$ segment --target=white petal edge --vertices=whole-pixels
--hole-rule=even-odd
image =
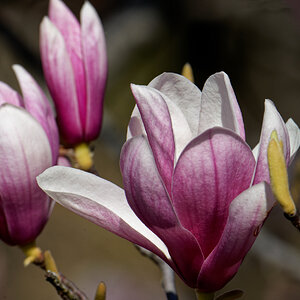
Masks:
[[[80,215],[87,217],[87,213],[79,213],[82,211],[89,212],[88,204],[87,202],[87,207],[82,207],[82,204],[77,204],[75,199],[83,198],[87,199],[92,204],[102,206],[122,220],[135,231],[141,235],[160,250],[168,260],[170,257],[167,248],[163,242],[141,222],[131,209],[127,202],[124,190],[112,183],[95,175],[79,170],[72,168],[60,166],[55,166],[48,169],[37,177],[38,185],[51,197],[57,202]],[[97,218],[97,214],[103,218],[102,211],[93,211],[94,216],[90,220]],[[118,230],[113,232],[118,234]]]
[[[168,97],[170,100],[178,106],[184,115],[186,120],[188,123],[194,138],[198,133],[198,129],[200,109],[201,97],[201,92],[199,88],[189,80],[183,76],[175,73],[163,73],[156,77],[150,82],[148,86],[152,87],[158,90]]]
[[[290,162],[292,162],[295,156],[300,145],[300,131],[298,126],[291,118],[286,122],[286,126],[289,134],[290,144]]]
[[[219,72],[209,77],[205,83],[202,92],[198,134],[199,134],[210,128],[217,126],[228,128],[240,135],[245,141],[245,134],[243,121],[241,112],[235,95],[228,76],[225,72]]]
[[[153,90],[161,96],[165,102],[168,108],[170,114],[175,144],[175,162],[177,161],[181,153],[185,147],[191,140],[193,136],[191,130],[187,121],[183,113],[176,103],[171,100],[165,95],[158,90],[148,86],[140,86],[141,88],[145,88],[145,91],[149,90],[149,91]],[[135,136],[143,134],[147,136],[138,107],[135,104],[128,127],[127,134],[127,140]],[[133,86],[140,87],[135,85]]]

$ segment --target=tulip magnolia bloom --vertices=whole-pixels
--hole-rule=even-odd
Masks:
[[[274,203],[270,190],[267,157],[267,147],[271,132],[275,129],[283,143],[286,161],[288,165],[299,146],[299,129],[291,119],[285,124],[271,101],[265,101],[265,111],[260,142],[254,154],[246,143],[242,116],[228,77],[224,72],[211,76],[206,82],[202,92],[191,82],[183,76],[170,73],[165,73],[157,77],[147,86],[131,86],[137,105],[134,110],[128,128],[128,138],[122,150],[120,162],[125,192],[114,184],[93,175],[68,168],[58,167],[50,168],[38,177],[38,183],[53,199],[82,216],[130,241],[148,249],[166,261],[189,286],[203,292],[211,292],[220,289],[233,277],[256,238],[262,225]]]
[[[1,169],[0,192],[0,239],[11,245],[25,245],[32,242],[36,238],[43,228],[46,223],[52,208],[54,202],[39,188],[36,182],[36,176],[52,165],[56,164],[58,153],[58,132],[52,110],[47,99],[37,84],[29,74],[20,66],[14,66],[14,70],[16,74],[23,94],[23,99],[19,94],[4,83],[0,81],[0,165]]]
[[[107,63],[105,39],[101,22],[95,10],[89,2],[85,2],[80,12],[81,26],[75,17],[62,1],[58,0],[50,0],[49,11],[49,17],[44,17],[40,27],[40,47],[42,63],[45,77],[56,107],[58,124],[63,142],[69,146],[73,146],[82,142],[88,142],[97,138],[100,132],[102,120],[103,100],[107,75]]]

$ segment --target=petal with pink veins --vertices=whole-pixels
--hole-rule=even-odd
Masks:
[[[75,82],[76,92],[78,101],[81,124],[84,128],[86,121],[86,82],[85,71],[83,63],[82,51],[81,38],[81,31],[79,22],[69,8],[65,5],[63,1],[59,0],[50,0],[49,7],[49,18],[61,34],[65,42],[66,50],[69,56],[72,66],[73,71],[73,75]],[[59,47],[58,45],[54,45],[54,47]]]
[[[158,90],[168,97],[168,98],[178,106],[183,113],[185,118],[188,123],[192,133],[192,137],[196,137],[198,134],[199,119],[201,98],[201,93],[200,89],[189,80],[183,76],[173,73],[163,73],[155,78],[150,82],[148,86],[152,87]]]
[[[152,88],[145,86],[131,85],[132,92],[136,100],[147,134],[148,139],[157,165],[157,168],[164,182],[169,193],[170,193],[174,162],[175,146],[170,113],[162,95]]]
[[[284,152],[287,164],[288,166],[290,159],[290,146],[289,135],[285,124],[275,106],[272,101],[266,99],[265,104],[265,109],[262,127],[260,139],[259,144],[258,156],[254,175],[253,180],[253,185],[254,185],[262,181],[270,182],[268,165],[267,156],[267,150],[271,134],[273,130],[276,130],[279,140],[283,141]]]
[[[141,222],[128,205],[124,191],[116,185],[106,180],[92,174],[77,169],[60,166],[56,166],[46,170],[46,171],[37,177],[37,181],[40,187],[52,198],[57,202],[79,215],[112,232],[155,253],[167,261],[170,257],[167,249],[163,242]]]
[[[14,244],[23,245],[33,241],[43,228],[48,218],[51,202],[47,196],[38,186],[36,182],[36,176],[52,165],[52,160],[51,151],[47,136],[39,123],[28,113],[24,110],[15,106],[8,104],[3,104],[0,108],[0,154],[1,176],[0,185],[0,224],[6,224],[6,228],[0,225],[1,237],[9,244]]]
[[[243,121],[241,112],[229,79],[226,73],[222,72],[213,75],[208,78],[202,90],[201,105],[199,124],[199,128],[198,130],[199,134],[212,127],[218,126],[227,128],[235,132],[245,140],[245,134]]]
[[[52,164],[56,164],[57,158],[58,157],[59,143],[58,129],[55,121],[54,114],[51,107],[49,102],[45,95],[39,86],[29,73],[20,65],[14,65],[13,69],[16,75],[22,91],[24,102],[24,106],[27,111],[39,122],[45,131],[48,137],[49,142],[51,147],[52,155]]]
[[[65,47],[65,43],[61,34],[48,18],[44,17],[40,27],[40,47],[44,73],[47,83],[56,106],[58,121],[63,138],[65,138],[67,143],[74,144],[82,141],[83,135],[83,130],[81,124],[77,99],[74,75],[70,59]]]
[[[225,226],[228,215],[228,209],[231,202],[235,197],[250,186],[252,176],[255,164],[255,161],[251,150],[241,137],[230,130],[220,127],[215,127],[208,130],[193,140],[185,149],[179,159],[174,172],[172,190],[172,197],[175,210],[182,225],[187,229],[194,234],[198,241],[206,258],[218,242]]]
[[[271,189],[267,183],[261,182],[245,191],[235,198],[230,205],[228,219],[223,233],[219,242],[213,251],[205,261],[198,278],[198,289],[208,292],[221,289],[236,273],[244,257],[250,249],[254,242],[264,221],[267,217],[274,204]]]
[[[120,163],[126,195],[129,204],[135,213],[146,226],[162,239],[168,248],[170,254],[176,266],[178,274],[192,287],[196,287],[196,280],[203,261],[203,256],[195,237],[187,230],[182,227],[177,218],[167,192],[157,170],[151,150],[145,137],[139,136],[131,139],[123,146]]]
[[[102,24],[94,8],[89,2],[85,2],[81,11],[81,38],[83,58],[86,80],[86,90],[87,94],[86,105],[87,109],[86,114],[85,133],[85,140],[91,140],[96,139],[101,128],[104,95],[107,76],[107,65],[106,44]]]
[[[177,160],[180,154],[189,141],[192,139],[192,133],[188,123],[183,113],[176,103],[171,100],[165,95],[157,90],[148,86],[140,86],[131,84],[132,90],[137,103],[140,99],[143,103],[147,103],[148,111],[154,111],[159,109],[154,106],[160,103],[169,111],[168,113],[170,117],[159,117],[165,122],[167,122],[167,119],[171,119],[171,123],[174,141],[175,143],[175,161]],[[132,138],[130,137],[140,135],[146,133],[143,122],[145,123],[147,121],[145,119],[143,120],[137,106],[135,106],[130,121],[128,130],[127,139]],[[143,107],[140,105],[139,109],[142,110]],[[151,129],[151,126],[148,125],[148,130]],[[148,120],[152,125],[151,121],[152,120]],[[163,137],[161,134],[161,140]]]

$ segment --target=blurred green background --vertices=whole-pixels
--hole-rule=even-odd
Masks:
[[[171,1],[147,0],[96,0],[91,2],[96,8],[103,22],[107,42],[109,65],[109,75],[106,97],[103,130],[95,145],[96,168],[101,176],[121,186],[118,158],[126,133],[126,128],[134,102],[129,89],[129,83],[146,84],[163,71],[181,72],[182,65],[189,60],[194,70],[196,83],[201,89],[207,77],[215,72],[223,70],[229,75],[243,113],[248,143],[253,146],[258,142],[263,113],[264,98],[272,99],[285,120],[291,117],[299,124],[300,120],[299,100],[300,96],[300,13],[285,0],[178,0]],[[166,299],[160,286],[160,274],[158,268],[146,258],[142,257],[130,243],[94,225],[56,204],[50,220],[38,240],[39,247],[51,250],[61,272],[76,283],[92,299],[97,285],[102,279],[107,285],[108,300]],[[300,291],[300,240],[298,232],[284,219],[279,208],[274,208],[254,247],[247,256],[239,272],[223,291],[237,288],[245,290],[244,299],[266,300],[299,299]],[[10,66],[16,63],[21,64],[34,76],[46,91],[41,69],[38,41],[39,23],[47,12],[48,0],[0,0],[0,80],[19,88]],[[9,247],[0,241],[0,299],[19,300],[50,300],[59,299],[54,289],[44,281],[43,273],[33,265],[23,269],[23,255],[17,247]],[[177,279],[180,300],[195,299],[194,292]],[[69,0],[65,2],[78,17],[83,1]]]

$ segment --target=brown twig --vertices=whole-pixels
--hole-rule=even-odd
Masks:
[[[52,261],[53,264],[54,260],[49,251],[46,251],[39,256],[39,258],[34,261],[33,264],[37,266],[47,273],[45,273],[46,282],[47,280],[56,290],[58,295],[64,300],[88,300],[88,297],[71,281],[62,274],[61,273],[57,273],[52,270],[47,270],[47,265],[49,265],[45,259],[45,258],[49,259],[49,255]],[[56,265],[55,267],[55,271],[56,269]]]
[[[60,273],[59,275],[55,273],[48,270],[47,270],[45,275],[46,281],[50,282],[55,288],[59,296],[64,300],[88,300],[87,296],[81,291],[77,288],[75,284],[65,277]]]

